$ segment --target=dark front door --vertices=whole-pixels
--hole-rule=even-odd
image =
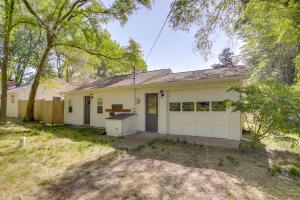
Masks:
[[[84,99],[84,123],[86,124],[90,124],[90,106],[91,100],[90,96],[85,96]]]
[[[150,94],[146,94],[146,131],[153,132],[157,132],[158,130],[158,94],[156,93],[148,93]]]

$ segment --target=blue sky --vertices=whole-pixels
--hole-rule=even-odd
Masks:
[[[188,71],[210,68],[211,65],[217,63],[219,53],[226,47],[230,47],[234,52],[238,53],[239,42],[231,42],[221,33],[217,36],[212,49],[212,55],[208,57],[207,62],[202,58],[199,52],[195,51],[194,46],[194,39],[195,29],[188,32],[172,30],[167,23],[157,43],[147,61],[148,70],[152,70],[166,68],[171,68],[173,72]],[[122,45],[127,45],[129,38],[132,38],[141,45],[145,57],[146,57],[168,13],[170,9],[170,3],[174,0],[155,0],[151,10],[144,8],[140,9],[130,17],[128,22],[125,26],[121,26],[118,22],[114,22],[107,25],[107,28],[111,34],[113,39],[117,41]]]

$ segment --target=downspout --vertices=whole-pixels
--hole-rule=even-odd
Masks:
[[[133,111],[135,114],[136,110],[136,86],[135,88],[136,80],[136,70],[134,66],[133,68],[133,94],[134,92],[133,99],[134,97],[133,101],[134,105],[133,103]]]

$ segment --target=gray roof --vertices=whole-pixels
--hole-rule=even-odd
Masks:
[[[143,85],[159,83],[165,83],[187,81],[210,79],[226,78],[231,77],[244,77],[248,75],[248,67],[241,65],[233,67],[226,67],[214,69],[209,69],[193,71],[174,73],[169,69],[164,69],[144,72],[136,73],[135,84],[139,85]],[[122,86],[129,86],[134,84],[133,73],[128,75],[118,76],[101,79],[94,81],[90,83],[85,83],[76,88],[74,91],[85,90],[87,89],[106,88]]]
[[[158,78],[152,79],[144,83],[144,84],[163,83],[173,82],[184,81],[201,80],[208,79],[212,79],[223,78],[232,77],[247,76],[248,72],[248,68],[247,67],[242,65],[237,65],[239,66],[231,67],[226,67],[214,69],[209,69],[193,71],[175,73],[171,73],[165,76],[160,77]]]
[[[134,78],[133,74],[129,74],[127,75],[110,77],[102,79],[97,80],[90,83],[86,83],[81,85],[74,90],[77,90],[90,89],[99,88],[112,87],[125,86],[129,86],[134,84]],[[143,72],[136,73],[135,78],[135,84],[141,84],[152,79],[159,78],[159,77],[164,76],[171,73],[171,69],[160,69],[162,70],[158,70]]]

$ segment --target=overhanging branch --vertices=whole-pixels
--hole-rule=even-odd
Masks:
[[[120,60],[122,58],[116,58],[108,56],[98,52],[94,52],[90,50],[84,48],[80,46],[74,44],[62,43],[56,43],[53,45],[58,46],[66,46],[78,49],[92,55],[99,56],[103,57],[107,59],[113,60],[120,63],[120,64],[125,65],[127,64],[125,63]]]

